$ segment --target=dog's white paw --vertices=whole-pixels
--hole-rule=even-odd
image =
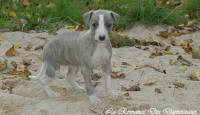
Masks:
[[[115,92],[111,91],[112,92],[108,92],[108,98],[113,100],[117,100],[119,95],[117,94],[119,93]]]
[[[96,95],[93,95],[89,96],[90,103],[93,105],[101,105],[102,103],[102,102]]]
[[[40,77],[38,76],[28,76],[28,78],[33,79],[38,79]]]

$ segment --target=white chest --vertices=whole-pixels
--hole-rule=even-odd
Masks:
[[[106,46],[99,46],[101,45],[97,46],[97,47],[94,52],[92,58],[92,62],[94,66],[97,66],[101,64],[106,64],[107,63],[107,59],[108,61],[110,56],[111,55],[108,50],[108,49],[104,47]]]

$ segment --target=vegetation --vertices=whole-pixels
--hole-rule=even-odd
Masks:
[[[189,2],[182,2],[186,0],[0,0],[0,27],[8,28],[11,30],[17,30],[26,31],[33,30],[42,31],[47,30],[51,32],[55,31],[60,28],[67,24],[77,25],[78,24],[84,24],[82,18],[82,14],[92,9],[106,9],[115,11],[121,15],[121,19],[119,24],[114,27],[116,29],[122,29],[127,28],[137,22],[148,24],[160,24],[177,25],[182,23],[190,19],[195,19],[200,20],[200,0],[192,0]]]

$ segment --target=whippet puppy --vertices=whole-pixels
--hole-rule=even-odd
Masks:
[[[56,36],[56,38],[48,42],[45,46],[43,50],[43,61],[41,69],[37,76],[30,76],[30,78],[40,78],[41,83],[43,86],[48,96],[53,97],[59,96],[60,94],[51,90],[49,86],[52,79],[55,75],[55,71],[60,69],[60,65],[68,65],[68,73],[66,74],[66,78],[73,87],[77,90],[81,92],[85,90],[76,82],[74,78],[79,69],[81,70],[81,73],[85,81],[86,90],[89,97],[89,101],[93,104],[98,105],[96,104],[101,104],[101,100],[96,96],[91,80],[92,70],[97,65],[101,65],[102,70],[105,82],[105,88],[108,95],[111,99],[117,99],[117,94],[112,91],[111,84],[111,79],[110,75],[111,71],[111,64],[112,48],[110,40],[109,35],[112,30],[113,22],[118,23],[120,18],[118,14],[112,11],[104,10],[96,10],[94,11],[90,11],[84,14],[83,13],[83,18],[86,24],[89,24],[90,29],[86,31],[77,31],[67,32]]]

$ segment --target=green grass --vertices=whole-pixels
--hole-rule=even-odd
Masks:
[[[182,23],[186,20],[184,16],[190,9],[193,12],[199,12],[200,4],[200,0],[193,0],[187,4],[183,4],[180,8],[176,9],[170,9],[164,6],[161,8],[157,7],[158,3],[154,0],[30,0],[30,7],[24,7],[21,5],[23,0],[15,0],[15,2],[12,0],[0,0],[0,27],[8,28],[11,30],[16,30],[16,26],[21,27],[18,29],[22,31],[25,30],[32,30],[43,31],[47,30],[53,32],[67,24],[75,25],[79,23],[84,24],[82,18],[82,14],[92,9],[106,9],[114,11],[119,14],[120,14],[121,18],[119,24],[113,27],[117,29],[122,29],[127,28],[131,26],[135,23],[138,22],[150,25],[155,24],[161,24],[176,25]],[[16,13],[16,17],[10,17],[9,15],[10,11]],[[194,19],[199,19],[199,16],[193,16],[193,15],[189,18]],[[47,7],[50,3],[52,7]]]

